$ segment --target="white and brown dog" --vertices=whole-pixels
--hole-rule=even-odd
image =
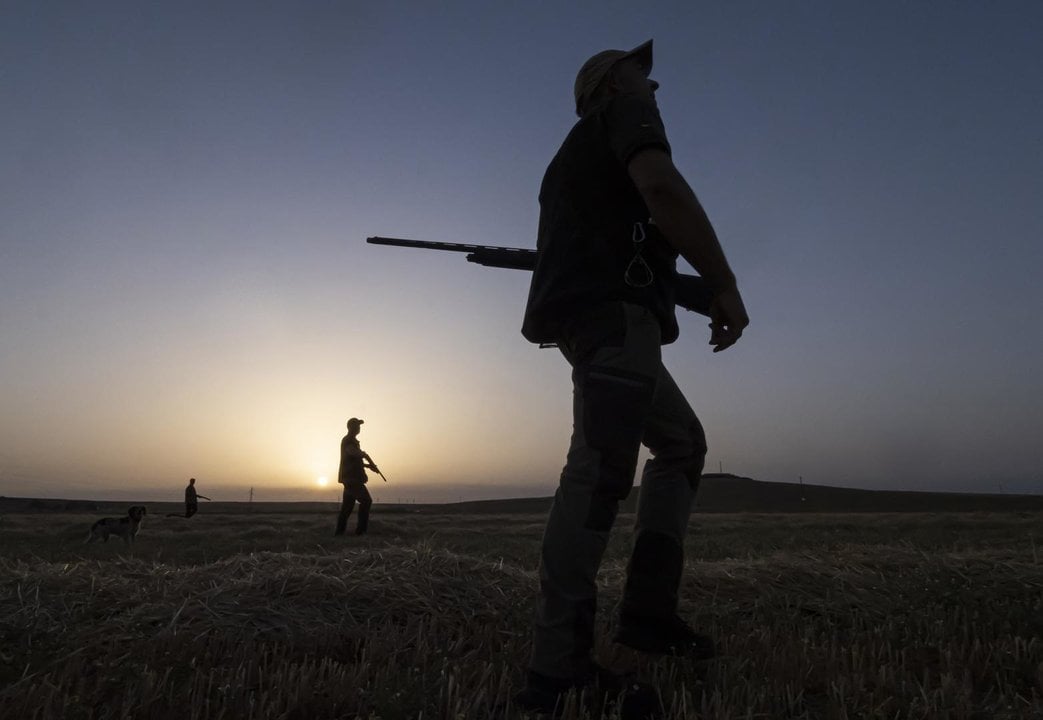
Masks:
[[[106,518],[98,520],[90,529],[86,544],[98,539],[107,542],[110,535],[120,536],[127,545],[131,544],[139,530],[147,511],[145,506],[136,505],[129,508],[127,517],[117,518]]]

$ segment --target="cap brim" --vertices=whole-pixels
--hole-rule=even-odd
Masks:
[[[651,39],[624,54],[620,59],[637,58],[646,77],[650,74],[653,66],[653,40]]]

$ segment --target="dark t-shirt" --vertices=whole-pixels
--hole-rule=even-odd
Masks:
[[[197,492],[194,485],[187,485],[185,491],[185,503],[188,505],[194,505],[198,504]]]
[[[650,221],[648,209],[628,173],[627,164],[638,150],[654,146],[671,152],[658,110],[653,100],[633,94],[614,97],[578,121],[547,168],[539,193],[540,211],[536,266],[533,272],[522,331],[531,342],[557,342],[566,323],[575,316],[607,301],[620,300],[647,306],[659,319],[664,344],[675,341],[678,332],[674,306],[673,285],[677,254]]]
[[[338,482],[342,484],[365,484],[368,479],[364,470],[363,454],[357,437],[345,435],[341,443],[341,454],[338,478]]]

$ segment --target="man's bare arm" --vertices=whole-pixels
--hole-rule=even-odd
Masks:
[[[697,197],[674,164],[668,153],[658,147],[649,147],[636,152],[628,164],[628,172],[645,202],[653,219],[666,238],[688,263],[703,276],[713,289],[714,299],[711,309],[711,343],[715,352],[725,349],[738,340],[749,321],[735,278],[711,224]]]
[[[696,196],[667,153],[658,147],[650,147],[636,152],[628,164],[628,172],[645,202],[656,224],[676,250],[711,284],[715,292],[736,286],[736,281],[710,222]]]

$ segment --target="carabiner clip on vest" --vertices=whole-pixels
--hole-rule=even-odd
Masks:
[[[633,226],[632,237],[634,248],[634,254],[624,272],[624,281],[629,286],[637,288],[643,288],[651,285],[654,280],[654,273],[643,257],[642,253],[646,236],[644,224],[636,221]]]

